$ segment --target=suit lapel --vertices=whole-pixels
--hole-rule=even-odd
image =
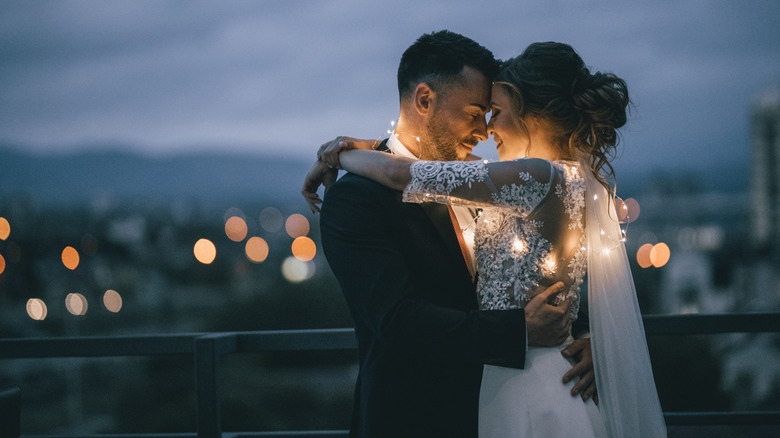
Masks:
[[[462,269],[470,279],[469,270],[463,257],[462,253],[447,206],[447,205],[429,202],[418,204],[428,217],[434,226],[449,252],[454,255],[459,262]],[[387,138],[375,148],[378,151],[392,153],[387,146]]]

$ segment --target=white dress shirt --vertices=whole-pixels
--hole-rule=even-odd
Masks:
[[[469,208],[464,206],[452,206],[452,209],[457,219],[459,228],[461,229],[462,235],[468,251],[470,265],[470,272],[476,272],[476,261],[474,249],[474,241],[476,209]],[[393,154],[414,159],[418,159],[397,137],[395,133],[389,136],[387,143],[387,147]]]

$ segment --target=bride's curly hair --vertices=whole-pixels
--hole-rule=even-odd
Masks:
[[[530,45],[522,54],[503,62],[495,82],[508,88],[510,97],[521,120],[531,115],[549,123],[550,139],[565,159],[576,159],[585,154],[596,176],[608,188],[606,177],[614,177],[614,170],[609,162],[614,158],[619,140],[618,129],[627,122],[627,108],[630,102],[626,82],[613,74],[599,72],[591,73],[575,50],[567,44],[554,42],[539,42]],[[601,170],[606,170],[606,175],[602,175]]]

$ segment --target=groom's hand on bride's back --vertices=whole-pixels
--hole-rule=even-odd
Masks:
[[[525,312],[526,328],[529,346],[549,347],[559,345],[564,342],[569,335],[571,322],[569,312],[570,300],[565,300],[559,305],[553,305],[554,295],[562,291],[564,286],[562,282],[558,282],[533,298],[525,305]]]

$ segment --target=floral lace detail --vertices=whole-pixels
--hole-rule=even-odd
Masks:
[[[412,179],[404,191],[404,202],[427,202],[448,203],[451,191],[465,183],[470,188],[474,182],[484,181],[488,174],[487,169],[483,161],[460,162],[418,161],[409,166]]]
[[[477,290],[481,309],[510,309],[523,307],[536,295],[557,281],[565,281],[567,290],[556,297],[557,304],[570,298],[572,318],[576,318],[579,307],[579,292],[586,270],[585,235],[584,231],[585,183],[576,163],[563,161],[553,163],[541,160],[515,160],[492,167],[484,162],[416,162],[411,167],[412,181],[404,190],[404,200],[408,202],[433,201],[443,203],[454,203],[485,207],[477,223],[475,234],[475,249],[478,277]]]
[[[508,186],[505,185],[500,188],[500,192],[493,195],[493,199],[496,205],[507,206],[518,210],[521,215],[528,215],[544,198],[548,194],[550,186],[549,182],[545,183],[536,181],[528,172],[520,172],[518,176],[524,183],[520,186],[513,183]]]

